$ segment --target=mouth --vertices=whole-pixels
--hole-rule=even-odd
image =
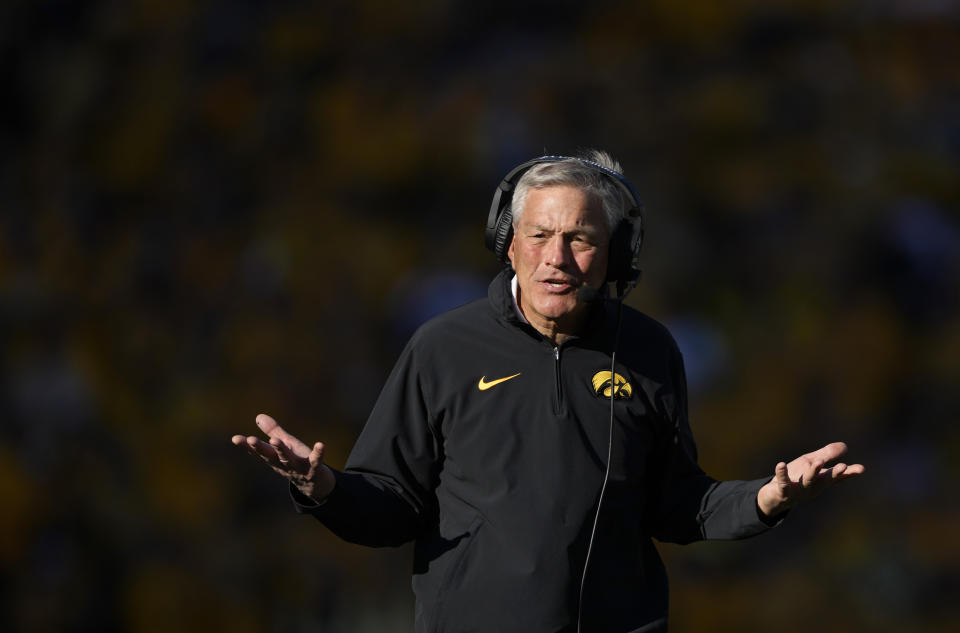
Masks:
[[[553,279],[546,279],[548,280],[543,280],[539,283],[549,292],[556,293],[564,293],[574,291],[580,285],[573,280]]]

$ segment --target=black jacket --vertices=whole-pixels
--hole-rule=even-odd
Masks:
[[[493,632],[553,633],[575,631],[581,573],[606,464],[609,422],[608,380],[616,314],[614,301],[595,306],[582,335],[555,347],[516,316],[509,283],[513,272],[506,269],[491,285],[488,297],[439,316],[421,327],[408,343],[387,382],[333,492],[319,505],[295,493],[298,511],[311,513],[344,540],[374,546],[396,545],[415,539],[414,580],[417,633]],[[583,632],[664,631],[667,611],[667,577],[651,539],[680,543],[706,539],[744,538],[767,529],[756,508],[756,493],[766,480],[717,482],[701,472],[688,422],[684,371],[680,353],[667,330],[649,317],[624,306],[615,372],[627,381],[617,392],[611,469],[586,582]]]

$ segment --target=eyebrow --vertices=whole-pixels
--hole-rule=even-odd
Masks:
[[[591,227],[580,227],[567,231],[558,231],[565,235],[584,235],[594,237],[602,235],[602,231]],[[543,232],[552,234],[558,232],[553,228],[542,225],[534,224],[530,226],[529,230],[533,232]]]

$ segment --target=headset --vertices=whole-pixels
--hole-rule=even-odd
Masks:
[[[596,162],[581,158],[555,155],[546,155],[525,162],[512,169],[502,180],[495,191],[487,219],[485,234],[485,246],[494,253],[501,262],[508,263],[507,253],[513,234],[512,200],[515,187],[525,172],[537,164],[575,161],[610,178],[632,204],[626,215],[615,228],[611,236],[608,261],[607,281],[616,283],[618,297],[622,299],[639,280],[640,270],[638,266],[644,231],[643,206],[635,189],[623,175]]]
[[[633,205],[611,234],[606,281],[615,283],[617,290],[616,324],[611,352],[610,372],[611,378],[607,457],[603,481],[599,493],[581,576],[577,609],[577,633],[581,632],[582,626],[585,583],[595,540],[600,513],[610,474],[613,441],[616,363],[616,352],[619,340],[624,298],[637,283],[641,272],[638,266],[643,237],[644,226],[642,214],[643,206],[636,191],[623,175],[593,161],[575,157],[547,155],[522,163],[507,174],[496,189],[488,216],[485,234],[485,245],[504,263],[508,262],[507,253],[512,236],[512,198],[517,183],[526,171],[537,164],[576,161],[610,178]],[[594,290],[584,296],[587,301],[601,299],[601,292]]]

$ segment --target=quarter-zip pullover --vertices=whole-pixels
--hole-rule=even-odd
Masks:
[[[293,491],[297,510],[312,514],[345,540],[373,546],[398,545],[415,539],[413,586],[416,596],[416,633],[496,632],[571,633],[576,627],[579,588],[590,531],[606,467],[611,389],[615,396],[610,477],[600,516],[584,594],[583,632],[619,633],[666,630],[667,578],[651,538],[680,544],[702,539],[744,538],[768,529],[755,507],[757,491],[768,479],[718,482],[701,471],[688,421],[683,358],[667,330],[651,318],[624,306],[615,377],[609,375],[616,311],[613,300],[595,305],[579,335],[554,346],[516,315],[510,286],[512,271],[506,270],[491,282],[488,298],[445,313],[421,327],[402,352],[333,490],[320,505]]]

